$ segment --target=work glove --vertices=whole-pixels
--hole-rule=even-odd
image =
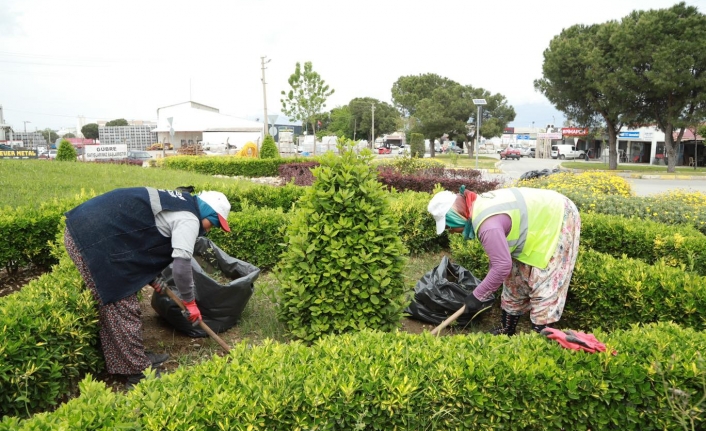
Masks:
[[[160,276],[157,277],[148,284],[159,294],[161,294],[163,290],[164,289],[168,288],[168,286],[164,278]]]
[[[183,300],[184,307],[185,305],[186,310],[182,312],[185,317],[195,326],[202,320],[202,317],[200,311],[197,306],[195,300],[187,302]]]
[[[478,300],[472,292],[465,297],[464,301],[466,308],[464,312],[465,315],[470,316],[471,321],[479,314],[491,308],[494,302],[494,297],[492,297],[486,301],[482,301]]]
[[[569,349],[578,351],[580,350],[592,353],[606,351],[606,346],[595,338],[594,334],[588,334],[578,331],[574,331],[570,330],[562,331],[552,328],[544,328],[540,333],[548,338],[556,341],[563,347]]]

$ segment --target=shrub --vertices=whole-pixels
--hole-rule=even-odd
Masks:
[[[444,163],[437,159],[425,158],[396,157],[391,159],[382,159],[378,164],[379,170],[382,171],[388,167],[392,168],[395,172],[402,174],[409,175],[419,174],[425,172],[431,172],[435,169],[443,168],[445,167]],[[479,176],[481,171],[476,171]]]
[[[564,349],[536,334],[521,334],[511,338],[480,334],[436,338],[429,334],[383,333],[370,331],[325,338],[310,347],[297,342],[286,344],[267,342],[256,347],[244,342],[233,347],[228,357],[214,357],[194,367],[183,367],[158,379],[148,378],[126,394],[113,393],[104,383],[87,378],[81,383],[81,396],[51,412],[23,421],[8,416],[0,422],[0,430],[103,430],[114,429],[167,430],[429,430],[671,430],[682,429],[680,412],[671,404],[678,400],[694,414],[694,429],[703,429],[703,387],[706,369],[701,353],[706,349],[706,334],[665,323],[608,334],[596,332],[596,337],[607,345],[608,352],[591,354]]]
[[[271,135],[268,134],[263,141],[262,145],[260,149],[260,159],[276,158],[280,157],[279,156],[279,152],[274,139]]]
[[[314,178],[311,169],[320,165],[320,163],[316,161],[306,161],[304,162],[283,164],[279,166],[279,175],[284,181],[289,182],[293,180],[293,184],[300,186],[309,186],[314,183]]]
[[[425,153],[424,142],[424,138],[423,134],[417,133],[412,133],[410,139],[410,154],[412,158],[423,158]]]
[[[407,175],[399,174],[389,169],[385,169],[380,173],[379,180],[382,183],[399,191],[412,191],[432,193],[435,187],[438,183],[445,189],[457,192],[462,185],[465,185],[467,189],[478,193],[482,193],[497,189],[501,183],[500,180],[484,180],[480,178],[480,172],[472,170],[457,170],[441,168],[434,168],[435,172],[431,173],[423,172],[416,175]]]
[[[56,161],[77,161],[77,154],[75,149],[71,143],[67,139],[62,139],[58,148],[57,152]]]
[[[216,243],[225,253],[264,269],[274,267],[278,260],[281,253],[281,245],[284,240],[282,229],[287,223],[290,217],[280,208],[256,208],[246,204],[242,206],[242,212],[230,212],[229,217],[229,224],[233,233],[227,233],[219,229],[212,230],[209,234],[210,239]]]
[[[390,331],[399,325],[405,303],[405,288],[402,273],[406,250],[399,237],[399,229],[389,209],[388,195],[375,177],[375,171],[368,166],[371,155],[355,155],[349,142],[341,147],[342,153],[340,157],[329,154],[322,157],[322,166],[314,169],[315,182],[299,201],[285,233],[285,250],[275,270],[280,286],[277,314],[280,321],[286,324],[295,337],[311,342],[326,333],[341,333],[368,328]]]
[[[52,271],[32,281],[18,292],[0,299],[0,326],[4,335],[0,339],[0,416],[9,415],[27,416],[35,412],[46,410],[56,405],[71,391],[86,372],[98,372],[103,366],[101,354],[98,349],[98,313],[90,291],[84,288],[79,273],[65,251]]]
[[[602,172],[585,172],[578,174],[564,172],[551,175],[525,180],[518,180],[518,187],[529,187],[551,189],[559,192],[568,196],[580,193],[595,195],[615,195],[627,197],[632,195],[630,185],[624,178],[610,173]]]

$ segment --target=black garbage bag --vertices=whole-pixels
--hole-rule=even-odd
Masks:
[[[553,169],[533,170],[523,173],[520,177],[521,180],[525,180],[542,177],[551,175],[552,174],[560,172],[561,169],[555,168]]]
[[[464,304],[465,297],[470,294],[480,282],[470,271],[450,261],[448,257],[444,256],[439,265],[422,277],[415,286],[414,301],[403,311],[411,318],[438,325],[461,308]],[[456,320],[459,325],[464,326],[468,324],[472,316],[465,313]]]
[[[260,273],[260,269],[251,264],[232,257],[223,251],[207,238],[199,237],[195,245],[194,257],[191,261],[195,288],[195,298],[204,323],[216,333],[222,332],[237,324],[246,305],[254,291],[254,284]],[[181,313],[181,308],[165,293],[159,294],[155,291],[150,304],[156,312],[178,330],[192,337],[208,337],[207,333],[198,326],[194,327]],[[179,292],[174,283],[171,265],[161,273],[170,288],[179,297]],[[227,280],[225,284],[215,279],[211,275]]]

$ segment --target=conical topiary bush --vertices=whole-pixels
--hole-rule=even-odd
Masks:
[[[368,149],[359,155],[353,152],[351,142],[339,146],[340,157],[329,153],[321,158],[321,166],[313,169],[315,181],[298,202],[285,236],[285,249],[275,270],[279,283],[277,316],[298,339],[312,341],[327,333],[337,334],[367,328],[388,331],[398,327],[406,301],[402,273],[405,262],[406,249],[399,237],[399,228],[389,209],[388,194],[376,178],[377,172],[368,165],[373,156]]]

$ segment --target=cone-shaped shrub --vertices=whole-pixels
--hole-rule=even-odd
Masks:
[[[279,152],[274,139],[271,135],[267,135],[264,140],[260,150],[260,158],[275,158],[279,157]]]
[[[295,337],[311,342],[326,333],[338,334],[367,328],[388,331],[398,326],[405,303],[405,288],[402,275],[406,250],[399,237],[399,229],[390,210],[387,193],[376,178],[377,172],[368,166],[373,155],[367,149],[359,155],[353,152],[351,143],[339,146],[340,157],[328,153],[321,160],[321,165],[313,170],[315,182],[300,199],[285,235],[285,249],[275,271],[280,284],[277,315]]]

